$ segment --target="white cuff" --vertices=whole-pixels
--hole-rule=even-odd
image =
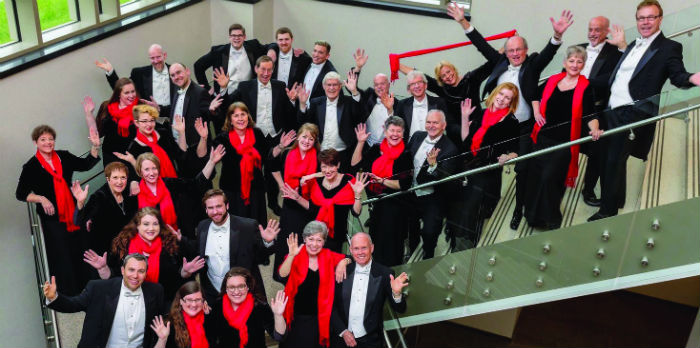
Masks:
[[[553,37],[552,37],[550,41],[552,43],[550,44],[556,45],[560,45],[562,44],[562,40],[558,40]]]
[[[436,170],[437,166],[437,161],[434,165],[430,165],[427,170],[428,173],[431,174]]]
[[[360,93],[358,91],[358,94],[354,95],[352,95],[352,98],[357,102],[359,102],[361,97]]]
[[[56,297],[52,300],[47,299],[49,298],[45,298],[45,304],[48,305],[49,305],[57,299],[59,295],[57,291]]]
[[[475,30],[475,27],[472,25],[471,24],[469,28],[464,30],[465,34],[469,34]]]
[[[266,248],[269,248],[274,245],[275,241],[274,240],[269,242],[268,242],[263,239],[263,243]]]
[[[105,73],[107,76],[111,76],[114,72],[114,69],[111,70]]]
[[[399,295],[399,297],[394,297],[394,295],[392,292],[392,297],[395,303],[400,303],[402,299],[402,295]]]

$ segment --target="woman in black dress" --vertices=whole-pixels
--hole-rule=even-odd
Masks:
[[[265,331],[276,341],[282,340],[287,331],[287,325],[283,316],[288,299],[283,290],[278,291],[276,297],[270,299],[269,305],[262,299],[257,298],[249,290],[255,288],[255,280],[249,270],[241,267],[234,267],[224,277],[221,291],[223,295],[220,300],[210,306],[212,307],[210,315],[214,324],[213,328],[215,341],[210,341],[210,346],[215,347],[238,348],[251,347],[262,348],[266,347],[265,338]]]
[[[306,175],[316,173],[318,169],[317,153],[320,147],[318,142],[319,130],[316,125],[309,123],[304,123],[297,132],[282,133],[280,144],[270,151],[270,159],[268,163],[271,172],[279,187],[281,193],[286,187],[295,191],[300,185],[300,179]],[[277,239],[283,240],[293,233],[301,233],[304,227],[313,217],[307,210],[294,200],[283,196],[283,200],[280,218],[280,234]],[[273,271],[273,278],[279,282],[283,282],[278,273],[279,266],[289,252],[286,243],[275,243],[275,257]],[[308,197],[308,189],[300,191],[303,196]],[[290,149],[286,147],[293,143]]]
[[[462,104],[461,109],[462,120],[461,124],[462,150],[468,152],[464,170],[476,168],[497,162],[502,165],[507,161],[517,157],[518,141],[518,122],[514,115],[518,105],[519,90],[513,83],[502,83],[496,87],[486,100],[486,109],[481,117],[471,117],[475,109],[470,99],[466,99]],[[480,231],[483,220],[489,218],[500,198],[502,175],[502,168],[479,173],[468,177],[466,186],[462,192],[462,213],[458,224],[454,231],[455,243],[453,250],[463,250],[476,246],[479,240]]]
[[[369,147],[364,146],[369,135],[364,124],[358,125],[355,131],[358,141],[351,160],[353,171],[366,171],[372,180],[367,189],[367,194],[369,198],[404,190],[410,187],[412,183],[411,171],[412,167],[412,160],[410,152],[406,151],[403,139],[405,121],[397,116],[390,116],[384,123],[384,140],[379,144]],[[383,265],[394,266],[403,263],[404,241],[407,235],[408,221],[403,215],[412,208],[406,199],[398,197],[394,199],[387,199],[376,202],[370,207],[369,232],[376,246],[373,258]]]
[[[94,121],[101,137],[103,137],[103,165],[120,160],[113,152],[124,153],[135,136],[135,127],[133,121],[133,107],[138,104],[139,100],[133,81],[128,78],[120,78],[115,84],[111,97],[100,106],[98,113]],[[86,114],[88,124],[92,124],[92,112],[94,109],[94,104],[91,98],[86,98],[83,104]]]
[[[246,105],[240,101],[230,105],[227,111],[224,125],[220,134],[215,138],[214,143],[223,145],[226,150],[226,154],[222,160],[221,176],[219,182],[220,188],[225,191],[229,200],[229,209],[233,214],[254,219],[263,226],[267,226],[267,209],[265,201],[265,183],[262,170],[263,164],[267,162],[269,149],[264,138],[263,134],[255,124]]]
[[[298,204],[310,211],[317,221],[324,222],[328,228],[328,236],[325,247],[335,252],[341,253],[343,244],[348,240],[347,229],[349,212],[358,217],[362,211],[361,196],[365,187],[369,182],[369,174],[360,172],[355,179],[351,175],[339,173],[340,159],[339,152],[332,148],[321,151],[318,156],[321,168],[320,172],[307,175],[301,178],[300,183],[302,187],[309,185],[309,200],[300,194],[298,190],[293,190],[286,186],[283,191],[284,197],[295,200]]]
[[[99,152],[100,140],[96,130],[90,129],[90,139],[92,146],[89,156],[81,158],[63,150],[55,150],[56,131],[48,125],[39,125],[32,132],[31,137],[37,148],[35,155],[23,165],[15,195],[18,200],[41,205],[41,209],[36,209],[41,220],[50,273],[60,281],[67,294],[74,295],[78,294],[83,286],[85,275],[80,271],[83,267],[80,261],[84,248],[84,242],[78,226],[74,224],[75,203],[70,190],[70,184],[74,171],[87,171],[99,162]]]
[[[593,115],[594,99],[593,92],[585,76],[580,75],[586,61],[586,50],[579,46],[571,46],[567,50],[564,66],[565,72],[551,76],[545,85],[541,101],[533,101],[533,109],[536,122],[531,136],[533,140],[535,151],[574,140],[589,134],[596,140],[603,132],[599,127],[597,115]],[[530,226],[545,229],[555,229],[560,227],[562,220],[560,205],[567,187],[573,187],[578,174],[579,144],[550,153],[532,159],[529,169],[525,209],[525,216]],[[582,122],[586,122],[587,127],[582,127]]]
[[[207,315],[204,310],[205,302],[200,284],[195,281],[189,281],[181,286],[176,293],[168,314],[168,322],[164,321],[161,315],[154,317],[151,327],[159,338],[154,348],[200,348],[213,347],[215,342],[214,331],[214,322],[211,315]]]

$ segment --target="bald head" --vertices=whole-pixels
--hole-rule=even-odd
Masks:
[[[350,250],[354,260],[358,265],[363,266],[367,265],[371,260],[371,255],[374,249],[374,246],[372,242],[371,238],[368,233],[363,232],[359,232],[354,234],[350,242]]]
[[[167,57],[167,54],[162,48],[159,44],[153,44],[148,48],[148,53],[151,64],[155,70],[159,72],[163,71]]]
[[[526,39],[520,36],[513,36],[508,39],[505,44],[505,52],[510,64],[515,67],[522,65],[527,57],[528,47]]]
[[[588,40],[591,45],[596,46],[600,44],[605,41],[609,32],[609,19],[603,16],[593,17],[589,22],[588,31]]]
[[[389,91],[390,83],[387,75],[386,75],[382,73],[377,73],[379,74],[376,74],[373,80],[373,84],[375,92],[376,95],[381,97],[382,96],[387,95]]]

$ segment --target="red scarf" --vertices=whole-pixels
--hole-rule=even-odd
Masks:
[[[405,145],[402,139],[397,146],[390,146],[386,138],[380,143],[381,156],[374,161],[372,165],[371,172],[381,178],[385,179],[391,177],[393,174],[393,169],[394,161],[404,152]],[[382,184],[373,183],[369,185],[369,190],[376,193],[381,193],[384,189],[384,185]]]
[[[504,108],[496,111],[492,111],[488,107],[484,112],[481,123],[480,127],[473,136],[471,144],[471,150],[473,155],[476,155],[481,146],[483,139],[489,128],[499,122],[508,114],[510,110],[509,108]]]
[[[346,256],[327,249],[323,248],[317,257],[319,277],[318,310],[319,336],[319,343],[326,348],[329,344],[329,323],[334,300],[335,278],[335,268],[339,262]],[[304,245],[302,246],[298,255],[294,258],[291,269],[290,274],[285,287],[285,292],[288,297],[288,302],[284,314],[285,320],[289,328],[294,317],[294,302],[299,286],[306,278],[309,268],[309,256]]]
[[[391,76],[391,81],[398,79],[399,61],[401,58],[412,57],[460,47],[471,45],[472,41],[468,41],[464,42],[432,48],[418,50],[397,54],[389,54]],[[514,36],[516,33],[516,29],[503,33],[491,36],[485,38],[486,41],[490,41]]]
[[[242,348],[248,343],[248,334],[247,321],[254,307],[254,300],[251,294],[248,293],[244,302],[240,304],[237,310],[234,310],[228,296],[223,296],[223,304],[222,308],[223,314],[230,326],[238,330],[240,340],[239,347]]]
[[[204,323],[204,311],[202,310],[196,315],[194,317],[190,317],[183,309],[182,314],[187,330],[189,334],[191,344],[191,348],[208,348],[209,344],[206,337],[203,325]]]
[[[577,84],[574,90],[572,109],[572,114],[570,138],[572,141],[580,138],[581,131],[582,115],[583,110],[582,106],[584,91],[590,83],[585,76],[579,74]],[[551,76],[548,80],[544,90],[540,104],[540,112],[542,117],[546,119],[546,114],[547,102],[559,82],[567,75],[565,71],[564,72]],[[578,162],[580,145],[574,145],[570,147],[571,157],[565,183],[567,187],[574,187],[575,181],[578,174]],[[536,143],[541,126],[535,123],[531,136],[533,142]]]
[[[73,222],[73,217],[75,210],[75,203],[67,183],[63,177],[62,162],[55,151],[52,152],[51,157],[52,168],[38,150],[35,155],[44,169],[53,177],[54,192],[56,200],[59,221],[65,223],[68,231],[71,232],[78,230],[80,226],[76,226]]]
[[[139,209],[146,207],[154,207],[159,206],[162,219],[164,223],[170,225],[177,230],[177,217],[171,195],[163,180],[159,176],[156,186],[156,194],[155,196],[142,178],[139,184],[140,191],[138,195],[138,203]]]
[[[328,226],[328,236],[333,239],[334,235],[335,218],[334,209],[334,205],[353,205],[355,200],[354,192],[350,184],[355,182],[355,178],[351,176],[351,180],[332,197],[328,198],[325,197],[316,179],[311,180],[310,187],[310,197],[313,204],[320,207],[320,208],[315,220],[323,222]]]
[[[289,151],[285,161],[284,182],[294,189],[296,189],[299,185],[300,180],[303,176],[316,173],[317,169],[317,153],[316,148],[312,147],[305,155],[304,159],[301,158],[301,154],[299,148],[297,147]],[[309,189],[308,185],[302,186],[302,196],[309,198]]]
[[[250,204],[249,197],[250,199],[251,181],[252,183],[255,168],[261,168],[261,157],[258,151],[254,147],[255,141],[256,141],[253,128],[247,128],[245,134],[243,142],[241,142],[240,138],[234,129],[229,132],[229,141],[236,151],[242,157],[240,162],[241,188],[241,197],[246,205]]]
[[[133,119],[133,108],[139,101],[136,97],[133,102],[122,109],[119,108],[119,102],[113,102],[108,105],[108,111],[112,118],[118,125],[118,132],[120,136],[125,137],[129,137],[129,128],[132,123]]]
[[[141,237],[137,233],[130,241],[128,249],[129,254],[133,253],[148,254],[148,264],[146,278],[145,280],[150,282],[157,283],[159,279],[160,256],[162,248],[162,240],[160,235],[153,240],[150,245]]]
[[[144,144],[151,148],[152,152],[159,159],[160,163],[160,173],[162,177],[176,178],[177,174],[174,167],[172,162],[167,153],[158,143],[160,137],[157,132],[153,131],[151,135],[152,135],[153,141],[149,141],[147,136],[142,133],[139,129],[136,133],[136,139],[140,141]]]

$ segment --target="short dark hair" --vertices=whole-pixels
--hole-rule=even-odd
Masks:
[[[405,130],[405,123],[403,119],[401,117],[397,116],[391,116],[385,120],[384,129],[386,130],[392,125],[398,126]]]
[[[276,39],[278,35],[283,34],[289,34],[292,39],[294,38],[292,31],[287,27],[281,27],[276,31],[275,36]]]
[[[314,43],[314,45],[317,45],[325,47],[327,51],[326,54],[330,53],[331,49],[331,44],[325,41],[319,40]]]
[[[104,173],[106,178],[110,177],[112,172],[116,170],[120,170],[124,172],[127,176],[128,178],[129,172],[128,168],[124,163],[117,161],[115,161],[108,164],[104,167]]]
[[[31,134],[31,137],[33,141],[37,141],[41,135],[45,134],[46,133],[50,134],[54,139],[55,141],[56,137],[56,133],[54,129],[47,125],[43,124],[34,128]]]
[[[205,202],[209,199],[216,196],[222,196],[224,201],[224,203],[228,204],[228,200],[227,196],[223,190],[219,189],[208,189],[210,190],[206,191],[202,199],[202,203],[206,208],[206,204]]]
[[[340,159],[339,152],[333,148],[329,148],[320,152],[318,156],[319,162],[322,164],[334,166],[338,166],[340,163]]]
[[[270,57],[266,55],[262,55],[264,56],[260,56],[256,61],[255,66],[256,68],[260,67],[261,63],[266,62],[270,62],[274,63],[274,62],[271,57]]]
[[[636,10],[639,11],[641,8],[651,6],[655,6],[658,8],[659,12],[659,16],[663,17],[663,10],[660,4],[657,0],[644,0],[639,3]]]
[[[229,34],[234,30],[241,30],[244,36],[246,33],[245,29],[242,25],[238,23],[233,23],[235,24],[230,25],[228,32]]]
[[[122,263],[122,267],[125,267],[128,261],[128,260],[133,259],[147,263],[146,264],[146,269],[148,269],[148,258],[145,254],[138,253],[134,252],[136,253],[131,253],[126,255],[123,260]]]

